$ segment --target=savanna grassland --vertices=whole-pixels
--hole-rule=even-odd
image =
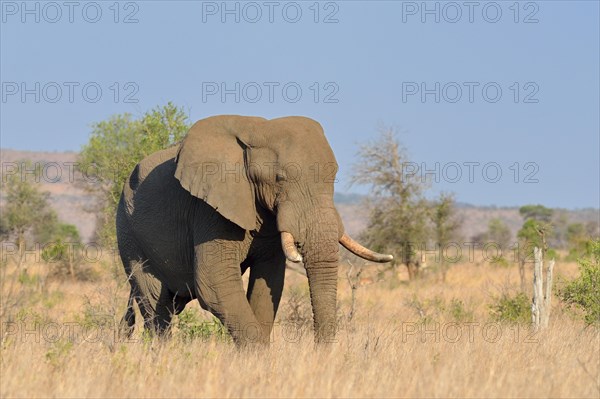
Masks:
[[[193,303],[175,320],[172,338],[165,342],[148,337],[142,331],[139,313],[136,332],[131,340],[118,340],[114,327],[125,308],[128,289],[125,277],[115,262],[105,259],[88,267],[85,280],[52,277],[46,264],[29,264],[27,277],[20,277],[14,265],[2,266],[2,329],[0,355],[1,374],[0,391],[2,397],[409,397],[598,397],[600,393],[600,335],[596,328],[587,326],[554,297],[550,326],[546,331],[532,332],[524,321],[498,321],[497,305],[502,297],[517,294],[520,284],[517,266],[495,266],[479,261],[451,266],[444,283],[434,271],[426,270],[418,281],[408,282],[405,268],[388,269],[372,264],[351,269],[347,260],[340,269],[338,288],[340,329],[335,342],[322,348],[313,345],[311,311],[306,277],[289,270],[285,290],[270,348],[237,349],[213,318]],[[578,274],[577,264],[558,262],[555,271],[557,284]]]

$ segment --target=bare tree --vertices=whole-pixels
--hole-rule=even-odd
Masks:
[[[417,164],[409,161],[406,149],[401,145],[393,128],[385,128],[380,131],[379,139],[360,146],[357,163],[353,167],[352,183],[370,185],[372,197],[366,202],[370,210],[369,223],[361,238],[370,247],[377,251],[389,252],[394,254],[396,264],[406,264],[411,279],[417,276],[421,260],[417,255],[420,248],[426,242],[428,230],[428,204],[423,195],[428,183],[421,178]]]

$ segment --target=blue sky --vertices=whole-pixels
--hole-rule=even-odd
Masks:
[[[422,164],[440,179],[431,192],[453,191],[459,201],[482,205],[512,206],[533,203],[565,208],[599,207],[600,156],[599,95],[600,85],[599,2],[591,1],[493,2],[426,2],[359,1],[315,2],[228,2],[225,14],[222,2],[162,1],[108,2],[74,2],[72,6],[49,2],[21,2],[1,1],[1,147],[27,150],[78,150],[88,139],[91,123],[125,111],[138,116],[153,107],[171,101],[185,108],[194,120],[217,114],[239,114],[267,116],[306,115],[322,123],[340,166],[338,192],[366,192],[366,187],[348,187],[348,179],[359,143],[376,138],[378,126],[395,126],[414,163]],[[222,84],[230,93],[221,99]]]

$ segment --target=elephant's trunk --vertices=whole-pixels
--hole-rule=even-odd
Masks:
[[[337,327],[336,313],[337,307],[336,299],[337,293],[338,261],[333,262],[326,262],[307,264],[306,268],[310,291],[310,295],[314,318],[315,341],[318,343],[330,343],[334,341]]]
[[[315,339],[317,343],[326,343],[334,341],[336,329],[336,310],[337,282],[339,262],[339,225],[336,212],[333,206],[320,208],[314,216],[307,219],[312,223],[307,224],[305,237],[301,245],[301,251],[308,280],[314,320]]]

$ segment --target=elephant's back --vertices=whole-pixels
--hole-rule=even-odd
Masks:
[[[143,197],[147,191],[160,190],[162,185],[173,183],[174,177],[174,173],[176,165],[175,160],[179,145],[175,145],[151,154],[138,163],[124,183],[123,192],[123,202],[129,214],[133,212],[138,195]]]
[[[164,178],[168,175],[173,176],[175,169],[175,158],[180,145],[174,145],[172,146],[149,155],[137,164],[128,179],[126,187],[128,187],[133,191],[137,190],[140,185],[148,178],[157,177]]]

